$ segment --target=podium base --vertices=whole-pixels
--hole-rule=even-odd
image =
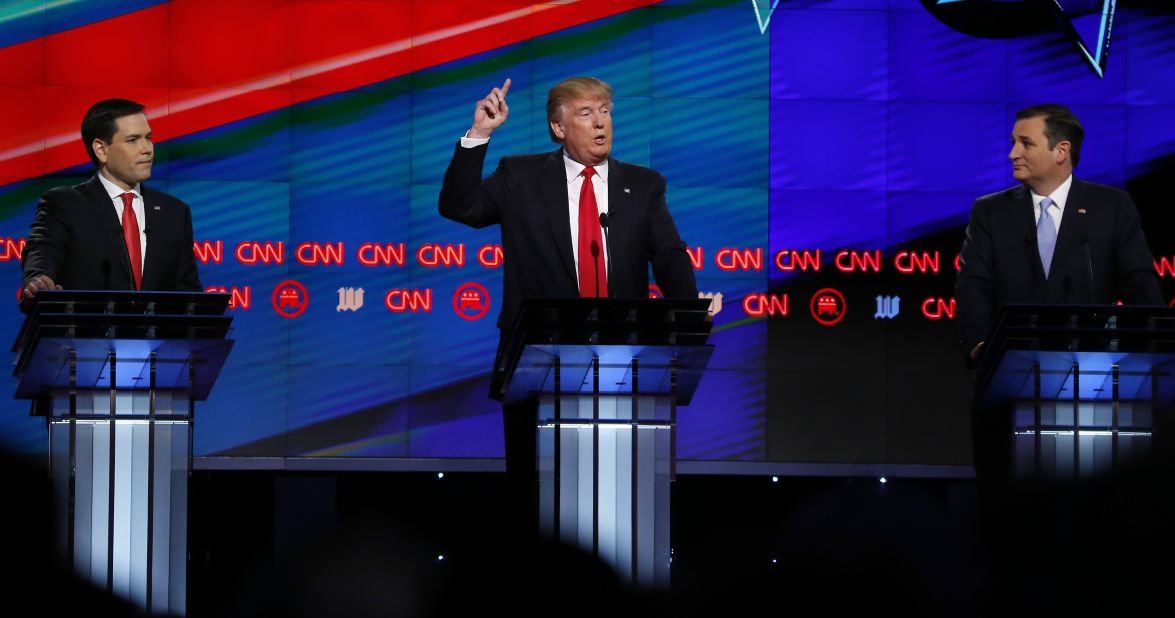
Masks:
[[[630,396],[565,394],[560,398],[547,395],[540,400],[538,438],[540,529],[543,534],[577,546],[603,560],[624,579],[642,586],[663,587],[670,585],[670,488],[673,472],[671,397],[665,396]],[[597,413],[584,419],[580,411],[591,413],[595,409]],[[632,414],[633,406],[642,413]]]
[[[79,391],[74,399],[74,414],[70,414],[70,395],[57,392],[52,399],[53,414],[48,420],[51,477],[53,486],[57,546],[76,573],[98,587],[131,601],[146,611],[182,615],[186,613],[187,533],[187,508],[191,431],[187,398],[177,393],[159,393],[154,414],[143,412],[150,408],[150,392],[118,393],[113,399],[109,391]],[[101,398],[113,403],[114,414],[96,414],[92,403]]]

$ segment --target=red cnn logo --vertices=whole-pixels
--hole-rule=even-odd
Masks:
[[[458,287],[453,296],[453,307],[457,314],[465,320],[476,320],[482,318],[490,309],[490,297],[486,288],[481,284],[474,282],[468,282]]]
[[[288,319],[298,317],[307,309],[309,299],[306,288],[300,283],[294,280],[286,280],[276,286],[271,296],[271,300],[274,310],[280,315]]]

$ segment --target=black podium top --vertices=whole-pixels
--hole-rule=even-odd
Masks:
[[[655,379],[652,370],[669,368],[671,362],[680,375],[676,388],[681,404],[687,404],[714,347],[706,344],[713,324],[708,312],[710,301],[705,299],[572,299],[532,299],[524,301],[514,327],[499,353],[491,384],[491,395],[498,399],[516,400],[550,385],[549,366],[557,356],[564,362],[564,369],[584,368],[593,356],[600,357],[606,365],[627,364],[634,356],[646,360],[641,365],[649,370],[640,392],[652,393],[667,387],[669,380],[659,374]],[[571,390],[576,381],[566,380],[561,388]]]
[[[1175,307],[1065,305],[1006,305],[1002,310],[995,330],[984,347],[977,370],[976,382],[977,396],[988,404],[1032,398],[1036,388],[1032,376],[1038,366],[1042,375],[1042,396],[1053,399],[1066,390],[1071,395],[1073,366],[1088,378],[1081,381],[1081,399],[1095,401],[1111,397],[1112,385],[1107,383],[1115,366],[1119,374],[1118,392],[1123,399],[1151,399],[1170,400],[1173,395],[1171,369],[1175,364]]]
[[[230,295],[220,293],[51,290],[39,292],[11,349],[18,354],[14,375],[19,377],[16,398],[34,398],[52,390],[70,387],[70,355],[73,354],[73,384],[80,388],[149,389],[149,361],[154,357],[156,372],[154,387],[190,390],[195,399],[205,399],[233,344],[227,337],[233,319],[225,314]],[[112,352],[117,360],[115,384],[110,383],[109,359]]]

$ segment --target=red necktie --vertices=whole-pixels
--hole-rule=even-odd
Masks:
[[[121,194],[124,205],[122,221],[123,233],[132,270],[136,290],[141,289],[142,267],[140,237],[138,224],[133,205],[135,194],[130,192]]]
[[[578,248],[579,286],[581,297],[608,297],[604,248],[601,235],[600,218],[591,179],[596,172],[593,167],[584,167],[582,174],[584,177],[579,200]]]

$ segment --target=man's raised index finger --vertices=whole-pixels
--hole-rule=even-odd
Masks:
[[[511,79],[507,78],[503,84],[501,88],[501,95],[504,99],[510,87],[511,83]]]

